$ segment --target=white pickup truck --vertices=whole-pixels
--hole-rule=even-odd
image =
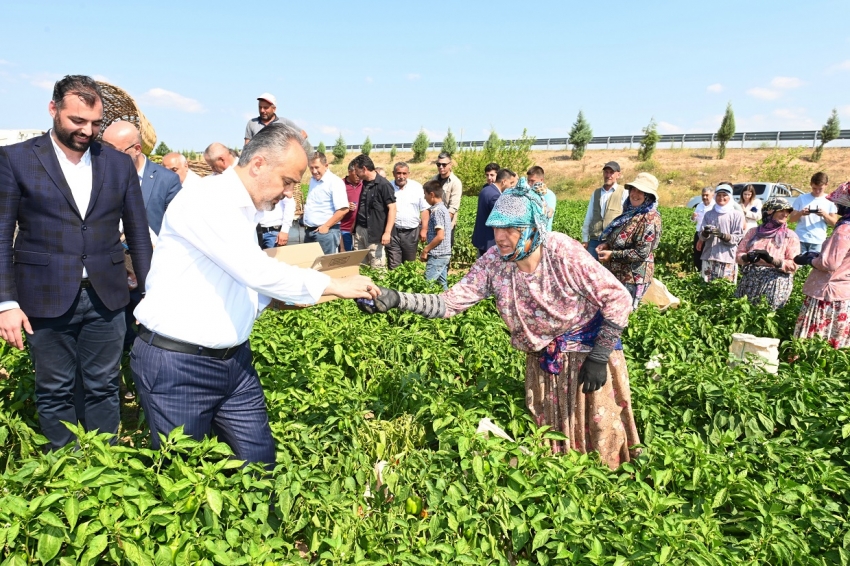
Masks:
[[[740,201],[740,196],[744,189],[748,185],[752,185],[756,192],[756,196],[763,202],[773,197],[785,197],[792,205],[797,197],[804,193],[800,190],[789,185],[781,183],[753,182],[747,183],[737,183],[733,185],[733,197],[736,202]],[[695,208],[701,201],[701,196],[695,196],[688,201],[687,208]]]

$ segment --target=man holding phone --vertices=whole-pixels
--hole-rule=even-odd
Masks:
[[[827,235],[827,226],[834,226],[838,219],[837,210],[835,204],[828,200],[825,190],[828,183],[828,176],[821,171],[812,176],[810,183],[812,193],[802,195],[794,201],[794,211],[789,215],[788,223],[797,222],[795,232],[799,237],[801,245],[801,253],[812,252],[820,252]]]

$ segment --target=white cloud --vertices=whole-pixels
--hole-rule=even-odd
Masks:
[[[679,134],[684,133],[684,130],[680,127],[674,124],[663,121],[658,122],[658,129],[661,134]]]
[[[0,59],[0,65],[11,65],[11,63],[10,62],[6,60]]]
[[[841,106],[837,107],[837,109],[839,116],[850,116],[850,105],[845,105],[847,106]]]
[[[420,79],[421,75],[417,73],[408,73],[406,77],[407,77],[407,80],[412,81],[416,81]]]
[[[43,73],[39,73],[34,75],[22,74],[21,78],[28,81],[32,85],[48,91],[52,91],[56,82],[62,77],[57,74]]]
[[[366,134],[367,136],[371,136],[382,132],[384,130],[382,128],[364,127],[361,130],[363,134]]]
[[[850,58],[840,63],[833,65],[827,69],[827,72],[833,73],[843,71],[850,71]]]
[[[371,76],[367,76],[366,78],[365,76],[365,82],[371,84],[373,82],[373,78]]]
[[[111,80],[107,77],[103,75],[97,74],[96,74],[91,77],[97,81],[104,82],[112,84],[114,84],[112,80]]]
[[[755,88],[747,89],[746,93],[755,98],[763,100],[774,100],[780,97],[781,93],[775,90],[759,87],[753,87]]]
[[[201,113],[205,111],[201,103],[194,99],[183,96],[177,93],[160,88],[153,88],[138,97],[139,101],[154,106],[174,109],[190,113]]]
[[[791,89],[800,87],[803,83],[799,78],[793,77],[786,77],[778,76],[773,78],[771,82],[771,86],[775,88],[782,89]]]
[[[713,93],[718,93],[722,92],[724,88],[722,84],[718,83],[714,83],[714,84],[709,85],[706,90]]]
[[[322,125],[318,128],[322,134],[329,135],[338,136],[340,132],[339,128],[332,126]]]

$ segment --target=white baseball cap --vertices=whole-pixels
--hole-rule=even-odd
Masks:
[[[269,102],[273,105],[276,106],[276,100],[275,96],[269,93],[264,93],[257,97],[257,100],[265,100]]]

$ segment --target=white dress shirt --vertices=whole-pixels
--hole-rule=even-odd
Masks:
[[[409,179],[403,189],[398,188],[394,180],[392,183],[396,199],[396,212],[395,225],[397,228],[408,229],[420,227],[421,219],[421,212],[430,208],[430,206],[424,198],[423,186],[416,181]]]
[[[348,208],[349,202],[343,180],[328,169],[318,181],[314,178],[310,178],[308,194],[304,207],[303,221],[307,227],[317,227],[326,223],[340,209]]]
[[[592,194],[588,204],[588,208],[582,228],[582,242],[589,242],[589,236],[590,226],[592,222],[596,191],[595,190]],[[602,215],[604,216],[607,204],[611,196],[618,187],[616,182],[611,189],[607,190],[602,187],[600,199],[601,209]],[[628,191],[624,191],[623,196],[623,203],[625,203],[628,198]]]
[[[200,182],[202,178],[190,169],[187,172],[186,176],[184,180],[181,184],[183,188],[190,187]]]
[[[268,256],[257,244],[256,229],[259,214],[241,180],[233,169],[179,192],[166,211],[146,283],[146,297],[134,311],[135,317],[151,331],[178,340],[212,348],[228,348],[248,340],[255,320],[273,298],[300,304],[313,304],[320,298],[331,279],[325,274],[284,264]]]
[[[276,226],[281,226],[280,232],[288,233],[294,219],[295,205],[295,200],[291,197],[286,197],[279,202],[272,211],[262,211],[259,221],[259,225],[266,228]],[[301,190],[296,188],[295,190]]]
[[[706,212],[713,209],[714,205],[714,201],[710,201],[708,206],[701,202],[696,206],[694,212],[696,215],[695,224],[696,222],[696,232],[699,232],[701,230],[704,216]]]

